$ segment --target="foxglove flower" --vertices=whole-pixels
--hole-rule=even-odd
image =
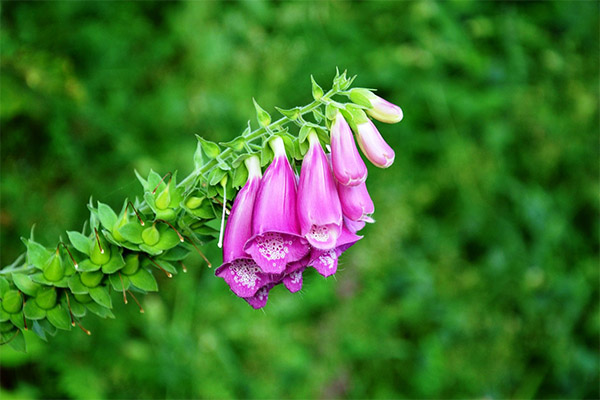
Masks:
[[[365,183],[362,183],[356,186],[350,186],[338,185],[339,198],[341,203],[343,215],[353,221],[362,221],[371,222],[372,220],[370,216],[374,211],[374,205],[370,197]]]
[[[282,138],[276,138],[270,142],[274,152],[274,160],[266,170],[259,189],[254,207],[252,219],[252,231],[253,235],[243,248],[254,260],[259,266],[263,272],[279,274],[285,270],[286,264],[299,260],[308,253],[309,247],[306,239],[300,236],[300,228],[296,208],[297,194],[295,177],[286,155]]]
[[[261,171],[258,157],[254,156],[245,160],[249,175],[246,185],[239,191],[234,203],[225,229],[223,249],[223,264],[215,270],[215,275],[223,278],[237,296],[242,297],[250,297],[255,295],[258,290],[269,282],[269,276],[262,271],[255,262],[243,249],[245,243],[251,236],[252,213],[261,178]]]
[[[348,228],[344,226],[335,248],[328,250],[321,250],[313,248],[310,255],[311,262],[310,263],[322,276],[327,277],[334,274],[337,270],[338,259],[341,254],[362,238],[349,230]]]
[[[360,104],[366,100],[372,107],[366,110],[370,116],[381,122],[388,123],[395,123],[400,122],[403,118],[403,112],[400,107],[387,101],[368,90],[364,89],[353,89],[350,93],[350,98]]]
[[[244,298],[249,305],[256,309],[262,308],[266,305],[268,298],[269,293],[272,288],[277,284],[273,283],[268,283],[260,288],[254,295],[250,297]]]
[[[298,217],[300,224],[301,233],[313,247],[324,250],[334,248],[337,239],[341,232],[342,218],[342,210],[336,187],[328,161],[314,129],[308,134],[309,149],[302,163],[298,189]]]
[[[344,216],[344,224],[347,229],[352,233],[356,233],[364,228],[366,224],[366,221],[354,221]],[[367,222],[374,222],[374,220],[371,220]]]
[[[395,156],[393,149],[386,143],[372,121],[368,120],[357,125],[357,139],[363,153],[375,166],[382,168],[386,168],[393,164]]]
[[[303,281],[303,273],[307,266],[310,260],[310,254],[307,254],[303,259],[292,263],[288,264],[284,275],[282,281],[285,287],[292,293],[299,291],[302,287]]]
[[[337,181],[344,185],[354,186],[365,181],[367,177],[367,169],[365,164],[358,152],[350,127],[339,111],[335,117],[331,129],[331,157],[333,172]]]

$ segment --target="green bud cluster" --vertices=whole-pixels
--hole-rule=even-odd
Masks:
[[[215,143],[199,136],[194,157],[195,170],[178,184],[176,171],[162,176],[152,170],[145,178],[135,171],[144,191],[142,199],[125,200],[119,212],[100,202],[89,202],[90,217],[81,231],[67,231],[68,243],[61,239],[56,247],[48,248],[34,240],[33,229],[29,238],[22,238],[27,250],[14,263],[0,270],[0,340],[19,350],[26,350],[22,329],[31,329],[43,340],[61,330],[69,330],[76,325],[89,334],[80,321],[89,312],[104,318],[114,318],[111,291],[121,292],[126,303],[129,296],[139,304],[135,295],[158,290],[155,271],[170,277],[185,269],[182,262],[193,249],[201,253],[198,246],[216,239],[222,228],[220,218],[228,202],[235,198],[236,191],[247,181],[248,173],[243,161],[250,155],[259,155],[263,167],[272,161],[274,155],[268,143],[275,135],[281,137],[292,160],[299,164],[308,150],[307,135],[314,130],[323,144],[329,144],[328,133],[332,118],[339,109],[349,121],[365,118],[366,101],[351,102],[356,93],[349,90],[354,78],[337,71],[331,90],[325,92],[311,76],[313,102],[305,106],[277,110],[283,117],[275,121],[254,99],[258,128],[253,130],[250,122],[241,135],[228,142]],[[341,95],[351,99],[349,103],[342,103],[332,98]]]

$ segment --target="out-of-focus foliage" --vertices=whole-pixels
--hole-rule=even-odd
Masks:
[[[160,282],[161,293],[144,297],[145,315],[133,305],[116,305],[117,320],[85,319],[92,337],[76,331],[63,333],[44,345],[31,335],[28,355],[0,347],[2,399],[30,397],[115,398],[168,397],[307,398],[599,397],[598,142],[598,3],[382,2],[349,3],[255,2],[126,3],[91,2],[3,3],[1,29],[1,265],[7,265],[23,248],[19,240],[37,222],[36,238],[50,242],[67,230],[79,229],[87,216],[86,202],[89,196],[118,208],[123,198],[141,193],[132,170],[191,171],[196,133],[212,140],[228,140],[240,133],[253,113],[252,95],[271,112],[274,106],[289,107],[310,102],[310,73],[320,82],[329,82],[337,65],[359,75],[356,85],[379,88],[380,95],[404,107],[405,121],[381,129],[396,153],[396,162],[389,170],[370,169],[369,187],[376,205],[377,223],[365,229],[365,238],[345,255],[335,279],[322,280],[307,272],[302,296],[275,289],[265,312],[256,311],[237,298],[196,259],[188,263],[189,274]],[[211,244],[208,256],[219,261],[217,247]]]

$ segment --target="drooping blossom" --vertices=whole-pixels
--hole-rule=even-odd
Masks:
[[[363,99],[366,99],[372,107],[366,110],[369,115],[379,121],[390,124],[400,122],[403,118],[403,112],[400,107],[376,95],[368,90],[359,88],[351,90],[350,99],[357,98],[354,96],[359,96]]]
[[[310,252],[302,259],[292,263],[288,264],[281,280],[284,285],[290,292],[294,293],[298,291],[302,288],[303,282],[303,273],[307,266],[310,260]]]
[[[353,221],[360,221],[371,222],[372,220],[370,216],[374,211],[374,205],[370,196],[367,190],[366,183],[363,183],[356,186],[350,186],[338,185],[339,198],[341,203],[343,215]]]
[[[336,245],[336,241],[341,232],[342,218],[342,209],[329,163],[317,136],[316,132],[313,130],[308,134],[309,148],[302,163],[298,189],[298,202],[297,207],[301,233],[313,247],[324,250],[331,249]]]
[[[336,247],[330,250],[321,250],[313,248],[310,255],[310,265],[314,267],[322,276],[327,277],[334,274],[337,271],[338,259],[341,254],[362,238],[349,230],[346,226],[343,226],[341,234],[337,242]]]
[[[255,201],[252,219],[252,237],[246,242],[244,249],[265,273],[282,273],[288,263],[299,260],[307,254],[309,247],[307,240],[300,235],[300,229],[296,209],[297,193],[295,177],[285,153],[285,147],[283,141],[279,136],[269,142],[274,152],[274,160],[265,172]]]
[[[260,288],[253,296],[244,298],[250,306],[256,309],[262,308],[266,305],[268,298],[269,293],[272,288],[277,284],[274,283],[268,283]]]
[[[371,120],[366,121],[357,125],[357,139],[360,147],[364,155],[376,166],[382,168],[386,168],[393,164],[395,156],[393,149],[387,144]]]
[[[350,232],[355,233],[356,233],[364,228],[366,224],[366,221],[354,221],[344,216],[344,224]],[[374,220],[370,220],[372,221],[367,221],[370,222],[374,222]]]
[[[223,278],[237,296],[244,297],[254,296],[259,289],[269,282],[269,276],[262,271],[256,263],[243,249],[246,242],[251,236],[252,213],[261,178],[261,171],[258,157],[252,156],[245,161],[249,175],[246,184],[239,192],[234,202],[225,228],[223,250],[223,264],[215,270],[215,275]]]
[[[335,115],[331,129],[331,159],[333,172],[336,180],[342,184],[351,186],[356,185],[365,181],[367,177],[367,169],[365,164],[358,152],[351,129],[340,112]]]

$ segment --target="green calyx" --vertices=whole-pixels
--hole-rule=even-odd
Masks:
[[[91,288],[98,286],[102,280],[104,276],[103,272],[101,271],[91,271],[89,272],[83,272],[80,277],[82,282],[86,287]]]
[[[126,211],[124,211],[122,215],[117,221],[113,227],[111,232],[113,236],[114,239],[119,242],[123,242],[127,240],[120,234],[119,229],[121,228],[129,222],[129,217]]]
[[[139,255],[137,254],[130,254],[125,257],[125,265],[121,270],[121,272],[125,275],[132,275],[136,273],[138,271],[139,267]]]
[[[198,208],[202,205],[204,198],[202,197],[198,197],[192,196],[187,199],[185,204],[188,209],[194,210]]]
[[[160,234],[157,229],[155,225],[151,225],[153,226],[147,228],[142,231],[142,238],[145,244],[152,246],[156,244],[160,239]]]
[[[56,305],[57,295],[55,287],[49,287],[47,288],[43,288],[39,290],[37,295],[35,299],[36,304],[41,308],[45,310],[48,310],[52,308]]]
[[[2,299],[2,306],[3,310],[11,314],[19,312],[21,310],[23,303],[23,299],[21,293],[15,290],[8,290],[4,295]]]
[[[95,241],[94,241],[90,251],[90,258],[93,263],[97,265],[101,265],[105,264],[110,260],[111,254],[111,250],[109,245],[107,241],[101,236],[97,235]]]
[[[80,303],[85,304],[90,302],[93,300],[89,294],[74,294],[74,298]]]
[[[171,201],[170,191],[169,190],[169,186],[167,186],[157,197],[155,201],[156,208],[159,210],[165,210],[168,208]]]
[[[50,258],[43,268],[43,274],[46,279],[52,282],[58,281],[64,277],[65,273],[65,269],[63,261],[57,251]]]

